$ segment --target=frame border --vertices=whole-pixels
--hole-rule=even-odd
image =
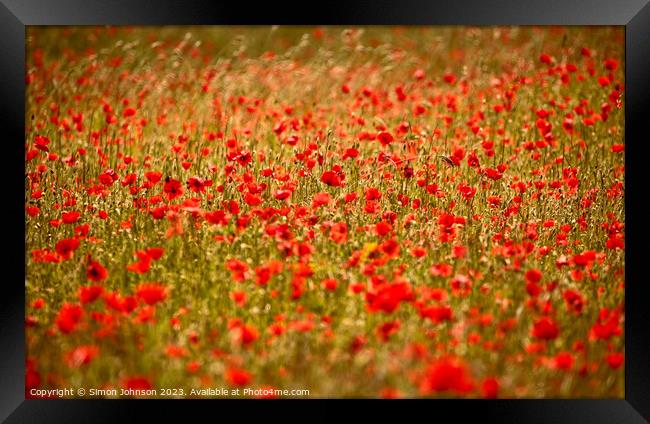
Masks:
[[[4,122],[5,137],[10,140],[24,139],[25,81],[25,28],[30,25],[66,25],[261,24],[452,25],[624,25],[626,34],[625,91],[626,225],[634,229],[626,232],[626,302],[625,341],[626,347],[625,400],[465,400],[442,400],[435,403],[435,416],[442,412],[457,419],[476,418],[489,421],[541,423],[545,422],[640,423],[650,420],[650,330],[649,290],[645,287],[643,261],[644,245],[650,237],[642,193],[645,181],[643,173],[648,148],[650,81],[650,0],[549,0],[537,2],[516,0],[458,0],[442,5],[411,0],[392,2],[386,0],[326,3],[317,5],[320,9],[304,9],[304,3],[290,2],[251,6],[243,3],[218,4],[203,0],[56,0],[0,0],[0,79],[1,83],[0,114]],[[11,244],[4,256],[9,271],[0,304],[0,421],[12,422],[71,421],[88,421],[113,422],[117,420],[150,419],[151,401],[159,412],[172,413],[169,402],[154,400],[139,402],[96,400],[74,401],[24,400],[24,316],[25,312],[24,285],[25,268],[17,265],[25,262],[24,215],[24,196],[16,180],[4,191],[13,200],[8,208],[11,220],[5,228],[18,245]],[[4,154],[5,182],[24,176],[24,141],[19,141],[20,149],[9,148]],[[431,404],[413,400],[402,400],[403,407],[423,406],[431,412]],[[268,418],[281,402],[268,403],[262,412]],[[370,409],[383,414],[386,403],[373,402]],[[338,418],[328,407],[318,410],[322,417]],[[208,402],[193,402],[192,412],[206,407]],[[215,412],[209,405],[205,412]],[[187,410],[180,417],[187,419]],[[128,412],[122,407],[128,403]]]

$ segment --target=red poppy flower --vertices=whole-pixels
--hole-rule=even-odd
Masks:
[[[356,193],[357,192],[347,193],[344,199],[346,203],[350,203],[357,199],[358,198],[358,194]]]
[[[153,171],[147,171],[149,172],[145,172],[145,177],[150,183],[154,184],[160,181],[162,177],[162,173],[161,172]]]
[[[148,378],[143,376],[135,376],[126,378],[122,384],[123,389],[138,390],[149,390],[153,388],[153,386]]]
[[[551,65],[553,61],[553,59],[550,55],[546,53],[542,53],[539,58],[540,62],[545,63],[543,64]]]
[[[421,393],[426,395],[435,392],[449,392],[463,395],[473,390],[474,386],[471,376],[466,366],[460,359],[452,358],[443,358],[433,362],[427,369],[425,376],[421,383],[420,388]]]
[[[382,195],[380,191],[378,189],[370,187],[371,188],[366,189],[365,196],[366,201],[378,200],[380,199]]]
[[[390,233],[393,229],[392,225],[389,223],[382,221],[381,221],[375,226],[375,230],[378,236],[384,236]]]
[[[99,347],[95,345],[83,345],[77,347],[68,353],[66,356],[67,365],[72,368],[77,368],[83,365],[89,364],[99,353]]]
[[[137,286],[135,292],[136,296],[147,304],[149,305],[153,305],[164,300],[167,296],[165,287],[158,283],[142,283]]]
[[[532,330],[532,336],[540,339],[547,340],[552,340],[556,338],[559,334],[559,329],[556,323],[549,317],[542,317],[534,322]]]
[[[103,287],[99,286],[91,285],[93,286],[81,286],[79,289],[79,298],[82,304],[86,304],[94,302],[97,299],[103,294]]]
[[[258,206],[262,203],[262,199],[258,196],[250,193],[246,193],[244,196],[244,200],[247,205],[252,206]]]
[[[353,148],[347,148],[342,158],[344,160],[348,158],[353,159],[359,156],[359,152],[357,149]]]
[[[88,265],[86,270],[86,274],[88,279],[95,282],[99,282],[104,280],[108,277],[108,273],[106,269],[98,262],[91,260]]]
[[[279,189],[281,190],[277,190],[274,194],[274,197],[279,200],[284,200],[290,197],[292,193],[290,190],[285,190]]]
[[[443,76],[443,80],[447,83],[451,85],[455,84],[456,80],[456,76],[454,74],[448,73]]]
[[[190,190],[195,193],[204,193],[206,187],[212,186],[212,180],[204,180],[195,176],[188,179],[187,185]]]
[[[449,264],[442,263],[432,266],[429,270],[429,271],[433,276],[448,277],[453,273],[453,267]]]
[[[481,392],[484,398],[493,399],[498,397],[499,387],[499,381],[495,378],[488,378],[484,380],[484,381],[481,387]]]
[[[321,181],[329,186],[339,187],[342,183],[341,176],[340,178],[339,173],[332,171],[326,171],[322,174],[321,179]]]
[[[83,313],[82,309],[79,305],[67,303],[64,303],[59,312],[56,318],[56,323],[59,329],[62,333],[67,334],[73,332],[76,328],[80,321]]]
[[[329,238],[333,241],[338,244],[345,243],[348,238],[348,225],[344,222],[340,222],[333,225],[330,229]]]
[[[252,380],[251,374],[247,371],[240,368],[232,367],[226,370],[226,380],[230,385],[235,386],[245,386],[249,385]]]
[[[451,321],[453,317],[452,309],[448,306],[434,306],[422,307],[419,309],[419,313],[422,318],[426,318],[430,319],[434,323],[440,323],[444,321]]]
[[[380,142],[382,145],[386,146],[390,144],[390,143],[394,141],[394,137],[388,132],[382,131],[377,134],[377,138]]]
[[[605,60],[604,63],[605,68],[612,72],[616,70],[618,67],[618,60],[611,58],[609,58]]]
[[[36,388],[41,385],[41,380],[40,375],[38,371],[34,370],[32,365],[32,367],[26,367],[25,380],[26,398],[31,398],[32,396],[29,389]]]
[[[113,169],[107,169],[101,174],[100,174],[98,178],[100,183],[106,186],[111,186],[119,177],[115,172]]]
[[[491,168],[487,168],[485,172],[487,177],[493,180],[498,180],[502,178],[503,176],[503,174],[497,170]]]
[[[460,245],[456,245],[452,247],[452,253],[454,257],[454,258],[459,259],[464,258],[467,254],[469,250],[466,246]]]
[[[413,76],[418,80],[420,80],[424,79],[425,75],[425,71],[422,69],[416,69],[414,72]]]
[[[413,298],[412,287],[407,283],[392,283],[388,284],[383,284],[366,293],[366,299],[370,312],[381,311],[385,313],[390,313],[394,312],[402,301],[411,301]]]
[[[80,213],[76,211],[71,211],[73,212],[63,212],[62,215],[62,222],[66,224],[69,224],[77,222],[80,216]]]
[[[43,298],[39,298],[33,301],[31,307],[35,309],[42,309],[45,305],[45,301]]]
[[[569,352],[559,352],[555,357],[555,367],[562,370],[568,370],[572,368],[574,361],[573,355]]]
[[[399,320],[393,320],[395,321],[390,321],[379,325],[377,329],[377,334],[379,338],[382,342],[387,342],[393,334],[395,334],[400,330],[401,324]]]
[[[244,305],[247,297],[245,292],[241,291],[234,291],[230,293],[230,298],[240,307]]]
[[[40,208],[39,208],[36,206],[27,206],[26,209],[26,213],[31,217],[36,217],[40,212]]]
[[[165,251],[165,249],[160,247],[150,247],[152,248],[147,248],[145,251],[148,257],[152,259],[153,260],[159,260],[163,255]]]
[[[217,210],[213,212],[206,212],[205,215],[206,220],[211,224],[216,225],[225,225],[230,221],[224,210]]]
[[[235,258],[232,258],[226,262],[226,268],[232,272],[232,278],[236,281],[243,281],[245,278],[245,274],[248,270],[248,266],[243,262]]]
[[[34,140],[36,148],[42,151],[48,152],[49,150],[48,146],[50,142],[49,138],[41,135],[37,135]]]
[[[179,197],[183,194],[183,190],[181,182],[177,180],[168,177],[164,185],[164,190],[169,200],[172,200]]]
[[[330,195],[326,192],[315,194],[312,201],[312,206],[313,208],[317,208],[321,206],[327,205],[330,203],[331,199]]]
[[[136,114],[136,110],[132,108],[126,108],[123,112],[123,117],[130,117],[135,115]]]
[[[138,261],[127,265],[127,270],[134,272],[138,274],[143,274],[149,271],[150,270],[151,262],[150,258],[147,256],[143,258],[142,258]]]
[[[331,291],[335,291],[337,287],[338,284],[336,279],[328,278],[330,279],[325,279],[322,283],[323,286],[326,290]]]
[[[623,365],[624,361],[624,356],[622,353],[618,353],[616,352],[617,353],[612,353],[608,354],[606,359],[608,364],[611,368],[616,369]]]
[[[267,285],[270,280],[272,276],[278,273],[282,270],[282,263],[278,261],[272,260],[267,264],[259,266],[255,268],[256,278],[256,284],[263,286]]]
[[[622,334],[622,331],[620,319],[620,313],[616,310],[610,310],[606,308],[601,309],[596,323],[591,327],[589,338],[594,339],[607,340],[615,336]]]
[[[525,278],[527,282],[534,283],[538,283],[542,278],[542,272],[537,269],[532,269],[528,271],[527,271],[525,275]]]
[[[74,238],[69,239],[64,239],[60,241],[56,245],[56,250],[62,259],[66,260],[72,257],[73,253],[80,245],[79,239]]]
[[[468,276],[461,274],[457,274],[450,282],[450,284],[452,291],[455,295],[466,296],[470,294],[472,290],[472,286],[473,284],[471,280]]]
[[[256,328],[250,325],[243,325],[243,324],[233,328],[233,337],[236,342],[244,346],[248,346],[259,338],[259,334]]]

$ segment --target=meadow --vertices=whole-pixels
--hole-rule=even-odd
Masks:
[[[25,161],[26,290],[26,397],[43,396],[47,389],[92,388],[108,398],[123,389],[157,390],[156,397],[224,397],[219,390],[250,389],[308,390],[308,397],[622,398],[624,394],[624,29],[616,27],[264,27],[30,27],[27,32]]]

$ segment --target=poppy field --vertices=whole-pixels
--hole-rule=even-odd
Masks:
[[[328,397],[620,398],[624,396],[625,217],[624,202],[624,33],[621,27],[259,27],[31,27],[27,30],[25,162],[26,397],[84,397],[81,392],[60,393],[65,388],[92,390],[95,397]]]

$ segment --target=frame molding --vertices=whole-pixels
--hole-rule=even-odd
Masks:
[[[626,32],[626,101],[625,105],[626,165],[625,188],[626,225],[634,230],[626,232],[626,381],[625,400],[508,400],[480,401],[441,400],[432,405],[423,401],[407,401],[409,406],[422,405],[434,418],[443,411],[456,419],[468,417],[506,422],[531,422],[642,423],[650,419],[650,319],[649,294],[643,266],[644,248],[650,235],[643,195],[649,136],[648,122],[650,97],[650,0],[542,0],[537,2],[516,0],[456,0],[439,4],[415,0],[338,2],[318,4],[318,9],[307,9],[299,2],[269,3],[253,7],[243,2],[214,3],[203,0],[56,0],[0,0],[0,80],[1,84],[0,115],[4,123],[4,137],[10,146],[4,153],[3,171],[8,184],[4,191],[11,199],[8,209],[11,221],[6,221],[5,228],[18,245],[11,244],[3,256],[8,271],[0,303],[0,421],[19,422],[63,421],[68,422],[96,420],[108,422],[127,419],[150,419],[151,401],[136,402],[96,400],[74,401],[24,400],[24,275],[24,235],[24,196],[16,179],[24,177],[24,98],[25,27],[29,25],[232,24],[296,24],[355,24],[478,25],[624,25]],[[207,407],[205,412],[215,414],[214,403],[194,402],[192,411]],[[365,407],[363,413],[379,411],[383,416],[386,403],[374,402],[370,408]],[[266,404],[262,412],[268,418],[282,402]],[[153,401],[160,412],[172,413],[169,402]],[[329,408],[319,408],[319,415],[338,418]],[[187,419],[187,409],[180,417]]]

